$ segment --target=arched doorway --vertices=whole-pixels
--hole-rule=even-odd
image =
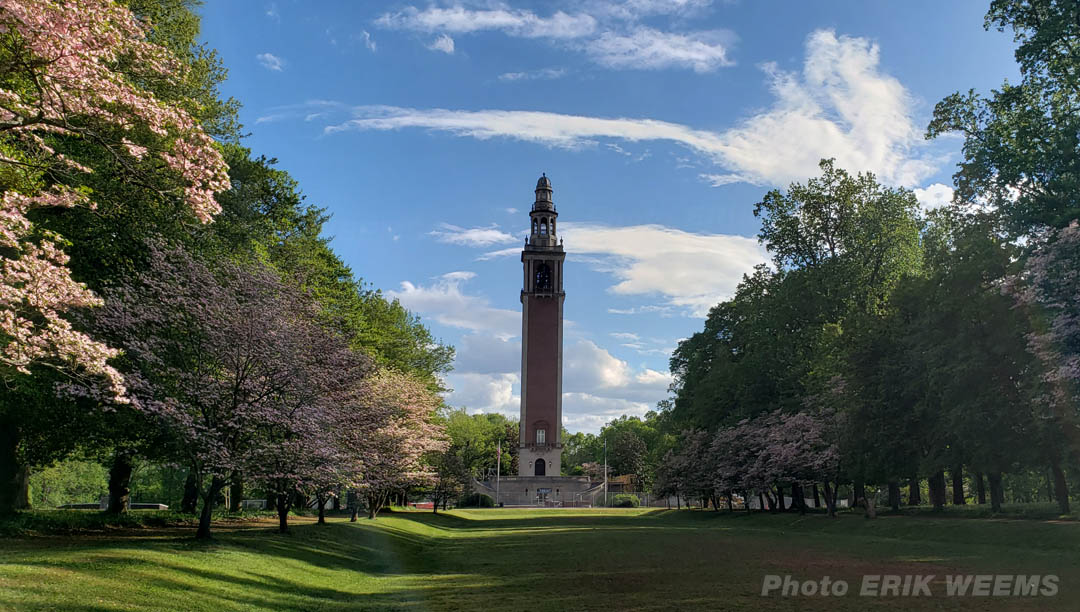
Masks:
[[[540,458],[535,461],[535,476],[546,476],[546,463],[544,459]]]

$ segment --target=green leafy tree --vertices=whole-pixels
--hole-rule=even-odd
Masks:
[[[1018,45],[1015,54],[1022,76],[1020,84],[1005,83],[986,98],[971,90],[966,93],[954,93],[938,103],[926,134],[932,138],[956,132],[964,137],[963,159],[954,175],[957,203],[992,207],[1001,212],[1005,227],[1014,235],[1025,235],[1044,228],[1062,228],[1080,214],[1080,131],[1080,5],[1066,0],[994,0],[985,18],[986,29],[1011,30]]]

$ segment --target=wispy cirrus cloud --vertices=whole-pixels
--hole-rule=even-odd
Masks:
[[[284,71],[285,63],[283,59],[268,52],[266,53],[261,53],[256,55],[256,58],[263,67],[273,71]]]
[[[562,68],[545,68],[533,71],[509,72],[498,75],[498,80],[505,81],[511,82],[516,81],[546,80],[552,80],[560,78],[565,75],[567,71]]]
[[[754,266],[767,261],[767,254],[756,238],[735,235],[695,233],[658,225],[618,226],[583,223],[565,222],[560,224],[561,232],[571,252],[571,260],[584,263],[595,270],[609,274],[618,281],[608,289],[616,295],[660,296],[668,303],[650,311],[659,314],[664,309],[672,309],[696,316],[702,316],[716,303],[731,296],[743,275],[752,271]],[[516,256],[520,251],[520,246],[485,252],[477,259],[486,260]],[[633,314],[638,309],[618,311],[618,314]]]
[[[445,274],[435,279],[431,284],[425,285],[403,281],[398,289],[386,292],[391,299],[397,299],[409,310],[432,318],[441,324],[450,327],[489,334],[502,339],[508,339],[520,334],[520,312],[492,307],[487,299],[479,296],[466,294],[461,286],[475,277],[475,272],[459,271]]]
[[[324,127],[327,134],[346,131],[424,129],[479,139],[506,138],[571,149],[593,146],[604,140],[643,141],[670,141],[686,147],[727,172],[702,173],[702,178],[716,185],[738,182],[781,186],[817,174],[819,159],[834,156],[840,166],[855,171],[872,171],[887,183],[913,187],[935,171],[939,162],[926,155],[921,131],[915,119],[914,103],[908,91],[893,77],[880,71],[878,46],[863,38],[840,36],[828,30],[815,31],[806,41],[806,56],[801,72],[787,72],[770,63],[762,67],[775,100],[771,106],[743,119],[724,131],[703,130],[682,124],[650,118],[613,118],[524,110],[476,110],[422,109],[388,106],[353,106],[350,118]]]
[[[483,227],[465,228],[443,222],[437,229],[428,233],[440,242],[465,246],[488,247],[498,244],[507,244],[517,242],[518,238],[507,232],[500,230],[497,225]]]
[[[429,6],[423,10],[411,5],[399,11],[385,13],[374,21],[377,26],[387,29],[439,34],[446,37],[488,31],[497,31],[512,37],[547,40],[561,47],[582,51],[596,64],[612,69],[641,69],[688,68],[702,73],[735,63],[728,55],[736,37],[727,30],[676,32],[665,32],[635,24],[637,19],[649,15],[684,12],[692,8],[700,8],[710,3],[702,0],[638,0],[617,6],[587,3],[586,8],[606,20],[625,20],[613,28],[606,27],[588,11],[568,13],[559,10],[545,17],[529,10],[499,6],[474,10],[460,5],[449,7]]]
[[[713,4],[713,0],[627,0],[617,3],[613,3],[606,0],[585,0],[583,7],[591,14],[601,16],[633,21],[660,15],[686,16],[698,14]]]
[[[709,72],[719,67],[735,65],[729,57],[729,50],[736,38],[733,32],[726,30],[719,30],[682,33],[662,32],[648,27],[638,27],[628,33],[606,32],[585,45],[586,52],[597,64],[614,69],[642,69],[691,68],[698,73]]]
[[[359,39],[366,48],[373,53],[377,51],[377,46],[376,42],[370,33],[366,30],[362,30],[358,36]]]
[[[410,6],[400,11],[385,13],[374,21],[382,28],[426,32],[471,33],[483,31],[501,31],[509,35],[530,38],[547,38],[566,39],[587,36],[595,31],[597,24],[596,19],[585,13],[571,15],[559,10],[548,17],[542,17],[530,11],[520,9],[500,8],[475,10],[457,6],[447,8],[431,6],[423,10]]]
[[[443,33],[433,40],[427,47],[429,50],[438,51],[448,54],[453,54],[455,50],[455,42],[453,38]]]

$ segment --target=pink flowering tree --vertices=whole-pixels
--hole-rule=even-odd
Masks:
[[[107,292],[105,305],[95,312],[94,330],[125,352],[116,361],[125,375],[133,407],[155,419],[179,442],[180,454],[196,475],[203,505],[197,537],[209,537],[212,505],[219,492],[237,477],[264,484],[274,495],[285,495],[322,480],[341,450],[333,437],[339,403],[348,403],[354,412],[365,409],[356,398],[368,363],[350,351],[344,341],[320,326],[317,305],[267,268],[225,264],[216,273],[180,249],[153,248],[150,252],[150,268],[127,285]]]
[[[1080,453],[1080,343],[1080,222],[1074,221],[1066,227],[1051,234],[1028,260],[1025,271],[1027,282],[1019,292],[1020,301],[1039,315],[1038,330],[1029,336],[1030,349],[1044,365],[1043,381],[1047,390],[1040,403],[1049,409],[1037,420],[1050,425],[1050,439],[1063,439],[1073,453]],[[1055,496],[1063,513],[1069,513],[1069,497],[1061,459],[1052,449],[1053,444],[1046,444],[1051,453],[1051,470],[1055,483]]]
[[[829,483],[835,482],[839,467],[839,451],[829,432],[827,418],[806,412],[787,414],[780,411],[741,421],[735,426],[722,429],[716,433],[712,443],[715,486],[721,490],[741,490],[747,498],[755,491],[763,495],[773,509],[779,504],[785,487],[790,487],[794,504],[802,511],[803,486],[819,482],[826,482],[826,500],[830,515],[835,515],[835,491]]]
[[[377,423],[381,415],[369,409],[363,402],[364,378],[369,372],[369,359],[350,350],[341,337],[313,324],[312,311],[298,325],[310,328],[301,336],[308,341],[294,356],[294,368],[299,378],[282,401],[275,425],[265,428],[266,442],[258,447],[255,462],[259,467],[254,476],[274,502],[279,518],[279,531],[283,533],[288,530],[287,517],[295,500],[305,500],[312,496],[317,503],[319,524],[325,523],[325,504],[344,488],[353,484],[354,477],[364,466],[358,461],[353,435],[358,422]]]
[[[362,472],[357,480],[358,488],[366,498],[369,519],[374,519],[381,508],[387,504],[392,494],[417,486],[426,486],[434,483],[436,474],[424,457],[430,453],[445,451],[449,444],[442,425],[436,424],[435,417],[442,400],[421,380],[415,376],[385,368],[369,378],[365,386],[364,401],[369,413],[380,425],[376,428],[366,428],[356,453],[362,466]]]
[[[63,315],[72,309],[100,305],[100,299],[70,277],[60,236],[35,229],[27,214],[36,208],[95,206],[87,191],[79,187],[79,176],[92,172],[90,167],[53,149],[57,140],[80,140],[84,148],[114,160],[113,167],[138,184],[141,164],[153,158],[179,178],[171,196],[185,201],[198,219],[207,223],[219,209],[213,195],[229,187],[227,168],[218,149],[180,103],[164,103],[141,84],[149,82],[173,82],[181,76],[184,67],[167,50],[146,40],[150,24],[138,22],[128,9],[108,0],[0,0],[0,166],[7,170],[0,185],[0,375],[7,379],[28,374],[32,366],[48,366],[74,376],[102,378],[107,385],[99,394],[121,399],[126,393],[121,377],[107,362],[116,351],[72,327]]]

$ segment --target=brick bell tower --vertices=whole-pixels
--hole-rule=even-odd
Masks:
[[[523,267],[523,288],[520,295],[522,306],[522,342],[519,477],[559,476],[561,467],[563,323],[563,264],[566,257],[556,231],[557,214],[552,198],[552,185],[546,174],[537,181],[534,203],[530,212],[531,230],[521,255]]]

